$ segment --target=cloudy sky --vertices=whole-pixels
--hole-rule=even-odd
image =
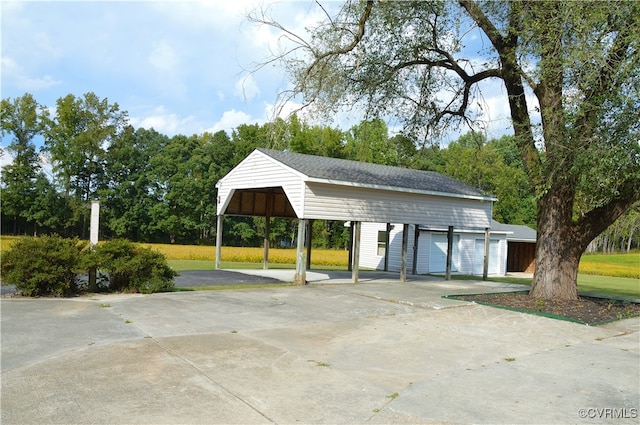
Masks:
[[[168,135],[201,133],[205,131],[229,130],[242,123],[264,122],[269,119],[278,92],[286,87],[287,82],[282,72],[274,67],[268,67],[254,73],[249,72],[268,55],[275,42],[275,34],[248,22],[245,17],[247,12],[260,7],[267,7],[276,18],[301,31],[317,12],[310,0],[286,1],[236,0],[163,2],[159,1],[104,2],[84,1],[66,1],[36,2],[3,0],[1,4],[2,52],[2,98],[14,98],[30,92],[39,103],[52,107],[57,99],[70,93],[79,96],[90,91],[129,112],[130,121],[134,126],[151,127]]]
[[[267,9],[276,21],[299,33],[320,19],[321,11],[312,0],[287,0],[130,1],[20,1],[2,0],[0,4],[2,48],[1,98],[14,98],[30,92],[40,104],[53,107],[57,99],[71,93],[77,96],[93,91],[100,99],[106,98],[128,112],[130,123],[136,127],[154,128],[167,135],[183,134],[187,135],[224,130],[229,132],[239,124],[264,123],[272,117],[272,107],[280,91],[287,87],[286,75],[276,66],[269,66],[252,73],[256,64],[262,62],[277,45],[277,35],[265,27],[260,27],[245,20],[247,12],[260,8]],[[493,97],[485,96],[486,103],[496,111],[503,106],[502,100],[492,107]],[[322,1],[331,12],[341,6],[337,1]],[[347,129],[349,123],[339,120],[333,124]]]

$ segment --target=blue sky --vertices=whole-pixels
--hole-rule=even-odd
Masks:
[[[57,99],[71,93],[79,97],[90,91],[127,111],[133,127],[153,128],[167,135],[183,134],[187,135],[224,130],[228,132],[240,124],[263,123],[271,119],[277,94],[288,85],[285,73],[276,66],[267,66],[254,73],[248,72],[264,60],[279,43],[275,31],[247,22],[245,13],[260,7],[268,9],[273,18],[300,35],[322,17],[321,10],[310,0],[113,1],[1,1],[0,3],[2,48],[1,98],[14,98],[30,92],[40,104],[53,108]],[[499,115],[507,103],[495,96],[485,94],[484,99],[493,115]],[[332,124],[346,129],[358,121],[339,116]],[[341,2],[323,2],[330,11],[340,6]],[[499,132],[504,132],[505,120],[498,120]]]
[[[300,30],[315,14],[312,1],[267,2],[255,0],[183,1],[178,2],[144,1],[123,2],[67,1],[36,2],[3,0],[1,4],[2,22],[2,98],[14,98],[29,92],[42,104],[53,107],[57,99],[71,93],[78,96],[91,91],[128,111],[133,126],[152,127],[168,135],[181,134],[199,134],[205,131],[229,130],[242,123],[262,123],[268,120],[278,92],[286,87],[287,81],[280,69],[269,67],[250,73],[255,64],[265,59],[274,43],[274,34],[247,21],[244,16],[246,12],[261,6],[267,6],[276,18]]]

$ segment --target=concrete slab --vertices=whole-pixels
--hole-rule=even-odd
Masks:
[[[442,298],[444,294],[490,292],[515,288],[481,282],[428,280],[404,283],[375,279],[362,284],[325,284],[146,295],[100,295],[70,299],[2,299],[0,303],[2,391],[0,408],[2,424],[95,423],[99,424],[242,423],[254,424],[271,423],[419,423],[637,423],[640,405],[640,318],[629,319],[596,328]]]

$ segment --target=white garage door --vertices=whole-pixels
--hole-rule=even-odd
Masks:
[[[439,273],[446,272],[447,242],[447,234],[431,234],[431,241],[429,261],[429,273]],[[459,252],[458,248],[459,242],[459,235],[454,235],[453,239],[452,260],[451,271],[457,271],[459,263]]]
[[[484,239],[476,239],[475,243],[473,275],[483,275],[484,259],[484,246],[485,242]],[[498,258],[499,240],[490,240],[488,274],[498,274]]]

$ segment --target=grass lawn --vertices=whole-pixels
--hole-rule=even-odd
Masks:
[[[619,296],[629,298],[640,299],[640,279],[592,275],[580,274],[578,276],[578,290],[582,292],[596,293],[601,294]]]
[[[631,278],[592,275],[578,273],[578,288],[579,292],[583,292],[629,298],[640,299],[640,279]],[[510,283],[527,285],[531,286],[532,278],[503,277],[488,277],[490,281]],[[465,276],[464,279],[469,279],[478,280],[479,276]]]

